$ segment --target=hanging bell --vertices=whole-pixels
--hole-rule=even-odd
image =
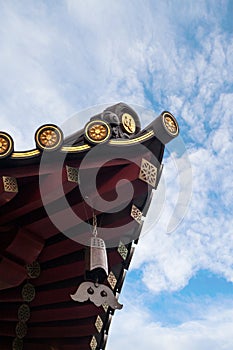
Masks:
[[[86,264],[86,278],[95,282],[102,283],[106,278],[108,274],[108,267],[107,252],[104,240],[96,236],[92,237],[91,238],[90,245],[86,250],[86,258],[85,256]]]

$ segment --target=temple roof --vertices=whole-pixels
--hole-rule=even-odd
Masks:
[[[0,333],[1,349],[46,349],[50,350],[101,349],[105,348],[112,316],[116,311],[108,305],[97,306],[90,300],[79,302],[72,300],[71,296],[76,292],[77,288],[88,279],[86,272],[85,255],[93,227],[93,217],[96,217],[99,235],[106,245],[108,264],[108,274],[102,283],[111,290],[117,300],[134,251],[140,237],[143,221],[149,207],[153,192],[159,182],[162,170],[162,161],[165,144],[178,135],[178,126],[174,117],[168,112],[164,112],[141,132],[139,117],[129,106],[121,103],[106,109],[100,114],[91,118],[84,128],[64,140],[62,130],[52,124],[44,125],[35,132],[36,148],[30,151],[18,152],[14,150],[14,143],[10,135],[0,131],[0,205],[1,209],[0,228]],[[100,207],[101,203],[107,207]]]

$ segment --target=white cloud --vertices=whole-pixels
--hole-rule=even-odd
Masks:
[[[212,132],[206,141],[207,145],[213,142],[215,146],[213,149],[201,147],[189,151],[189,157],[192,167],[192,174],[185,172],[185,161],[182,166],[178,165],[181,170],[177,173],[176,165],[182,162],[182,158],[169,158],[165,165],[163,174],[165,183],[162,181],[159,187],[158,197],[154,196],[152,204],[145,222],[145,235],[140,241],[133,260],[132,268],[143,268],[143,274],[142,280],[148,288],[157,293],[168,290],[173,291],[178,290],[187,285],[190,278],[200,269],[208,269],[223,276],[229,281],[233,281],[233,262],[232,253],[233,249],[232,230],[233,221],[232,216],[232,162],[228,155],[232,152],[232,144],[227,131],[220,128]],[[177,215],[176,203],[180,190],[183,196],[182,205],[187,195],[189,187],[192,186],[192,193],[186,217],[176,231],[167,236],[166,231],[171,214]],[[156,223],[155,219],[155,210],[163,204],[162,214]],[[160,192],[166,192],[166,198],[165,203]],[[216,150],[217,146],[222,148],[217,155]],[[179,187],[179,177],[181,177],[181,187]],[[224,133],[226,137],[222,142]]]
[[[154,321],[149,313],[136,304],[132,305],[127,302],[126,310],[115,314],[112,325],[117,331],[113,333],[110,332],[107,348],[113,350],[121,348],[127,348],[127,350],[140,349],[152,349],[165,350],[169,349],[180,350],[209,350],[210,348],[214,350],[231,350],[233,345],[232,331],[233,317],[233,308],[225,304],[221,307],[212,307],[202,310],[202,318],[185,322],[177,326],[168,327]]]

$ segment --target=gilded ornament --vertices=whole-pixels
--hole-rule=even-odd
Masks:
[[[109,126],[108,123],[105,122],[100,120],[96,120],[88,123],[85,128],[85,135],[86,139],[92,143],[96,144],[97,143],[102,143],[108,140],[111,134],[111,131]]]
[[[167,129],[172,135],[176,135],[178,132],[178,127],[176,121],[172,118],[170,114],[166,113],[164,115],[164,124]]]
[[[107,129],[103,125],[95,124],[97,125],[93,125],[88,131],[88,134],[90,138],[96,141],[101,141],[106,137],[107,133]]]
[[[44,130],[41,134],[40,132],[39,139],[41,144],[45,147],[51,148],[52,147],[56,144],[58,140],[58,136],[56,132],[54,130],[48,129],[46,130]]]
[[[61,145],[63,140],[63,136],[62,132],[57,126],[53,125],[44,125],[37,130],[35,136],[36,143],[39,149],[43,150],[52,151],[58,149]]]

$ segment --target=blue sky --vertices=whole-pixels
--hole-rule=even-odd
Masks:
[[[49,122],[62,126],[71,115],[95,105],[109,104],[121,101],[153,111],[140,115],[144,126],[163,110],[169,110],[177,117],[181,130],[181,138],[185,142],[186,154],[179,158],[170,146],[165,155],[165,167],[160,187],[155,194],[147,220],[147,227],[138,246],[120,299],[125,305],[123,309],[115,314],[107,348],[113,350],[121,348],[131,349],[186,350],[231,350],[233,346],[232,328],[233,324],[233,247],[232,160],[233,150],[232,135],[233,119],[232,115],[233,93],[233,1],[183,1],[106,1],[83,0],[45,1],[0,1],[0,105],[1,129],[10,133],[14,139],[16,150],[34,148],[34,131],[42,124]],[[192,194],[186,215],[181,223],[171,234],[167,234],[167,225],[170,217],[174,214],[179,192],[185,200],[191,188]],[[159,198],[164,198],[161,214],[154,224],[154,215]],[[83,126],[87,118],[77,118],[77,129]],[[188,170],[191,164],[192,176]]]

